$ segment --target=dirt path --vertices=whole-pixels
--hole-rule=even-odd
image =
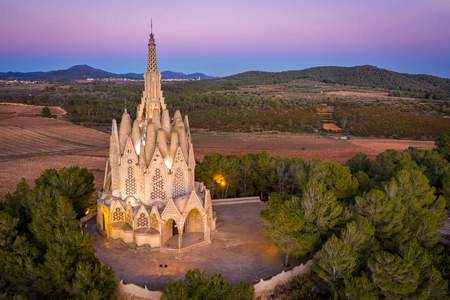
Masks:
[[[322,124],[322,129],[326,131],[333,132],[341,132],[342,130],[336,123],[335,119],[334,118],[334,107],[326,104],[320,104],[316,106],[316,111],[319,116],[320,120]]]

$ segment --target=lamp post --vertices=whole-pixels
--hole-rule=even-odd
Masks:
[[[224,194],[226,194],[227,193],[228,185],[226,180],[224,176],[220,174],[218,174],[213,177],[214,182],[219,185],[222,189],[222,194],[221,198],[224,198]]]

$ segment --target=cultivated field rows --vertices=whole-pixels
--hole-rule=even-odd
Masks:
[[[69,123],[63,120],[26,116],[14,116],[7,119],[0,120],[0,195],[13,190],[18,180],[23,177],[30,181],[34,180],[42,171],[48,168],[60,168],[76,165],[87,168],[94,172],[98,186],[101,186],[108,149],[109,135],[103,132]],[[395,149],[399,150],[414,147],[428,149],[433,147],[434,143],[430,141],[399,140],[387,139],[354,138],[350,140],[344,140],[333,137],[308,134],[278,133],[253,133],[215,132],[193,129],[192,138],[196,159],[201,159],[206,155],[214,153],[241,155],[265,151],[275,156],[300,157],[306,159],[316,159],[333,160],[344,162],[360,151],[366,153],[372,158],[386,149]]]

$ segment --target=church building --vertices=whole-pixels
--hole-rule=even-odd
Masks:
[[[212,233],[215,229],[215,216],[213,211],[210,192],[203,184],[195,181],[195,162],[188,117],[183,117],[178,109],[171,118],[167,109],[161,87],[161,75],[158,70],[156,55],[156,45],[153,32],[151,32],[148,44],[148,58],[147,69],[144,75],[144,90],[136,114],[136,119],[133,121],[125,109],[118,127],[115,119],[112,120],[109,155],[106,165],[103,190],[97,201],[97,228],[108,237],[114,239],[120,239],[126,243],[132,243],[138,246],[147,245],[153,248],[183,248],[199,242],[210,242]]]

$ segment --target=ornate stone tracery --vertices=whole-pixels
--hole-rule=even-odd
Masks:
[[[181,196],[185,194],[185,186],[184,173],[182,169],[178,167],[175,173],[175,180],[174,184],[173,197],[175,198],[179,196]]]
[[[146,214],[144,213],[140,213],[140,214],[137,220],[137,227],[140,228],[144,227],[148,227],[148,219]]]
[[[113,222],[123,222],[124,220],[124,215],[125,215],[123,211],[123,210],[118,207],[117,207],[114,212],[113,215],[113,219],[112,217]]]

